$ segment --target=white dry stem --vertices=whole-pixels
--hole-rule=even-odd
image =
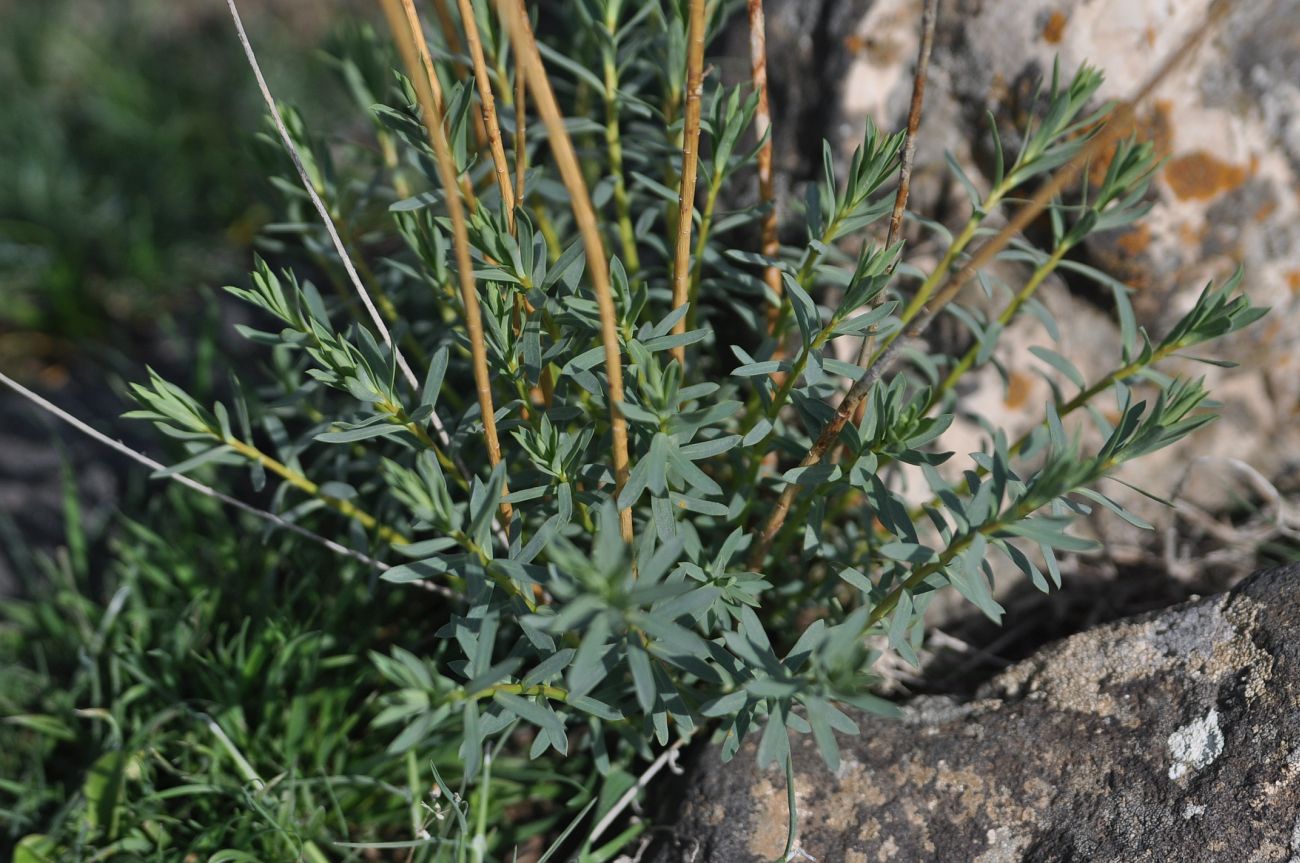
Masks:
[[[274,98],[264,77],[239,14],[235,0],[226,0],[241,44],[285,149],[293,163],[302,185],[308,195],[326,228],[335,249],[357,294],[386,346],[390,349],[401,372],[413,390],[418,392],[420,388],[418,380],[386,326],[380,314],[362,283],[329,213],[310,180],[300,153],[289,134]],[[429,421],[442,447],[451,453],[451,439],[437,413],[432,412]],[[492,529],[504,547],[509,547],[509,538],[495,517]],[[468,480],[471,474],[453,453],[452,458],[459,472]]]
[[[1176,515],[1193,524],[1226,546],[1233,553],[1243,547],[1254,547],[1280,536],[1292,540],[1300,539],[1300,511],[1295,511],[1272,482],[1247,462],[1234,457],[1198,456],[1188,463],[1169,495]],[[1209,463],[1221,464],[1229,468],[1246,482],[1267,504],[1250,522],[1239,527],[1222,521],[1184,498],[1183,491],[1196,468]],[[1176,519],[1165,530],[1163,555],[1166,568],[1171,572],[1186,577],[1192,575],[1193,566],[1178,554]]]
[[[609,812],[595,825],[588,838],[588,844],[594,843],[610,826],[622,812],[663,768],[667,764],[674,773],[680,774],[682,770],[676,763],[677,755],[682,746],[686,743],[687,739],[678,739],[670,746],[641,774],[636,783],[623,794]]]
[[[325,226],[356,293],[362,302],[384,343],[393,352],[397,365],[412,388],[418,391],[420,383],[388,331],[379,312],[362,283],[329,213],[310,180],[299,152],[289,134],[275,100],[263,75],[237,9],[234,0],[227,0],[239,39],[285,149],[292,161],[302,184]],[[439,434],[440,442],[445,446],[449,446],[449,439],[436,415],[431,421]]]
[[[339,555],[356,560],[382,572],[389,569],[388,565],[369,556],[312,532],[273,513],[252,506],[182,474],[172,472],[165,477],[190,489],[320,545]],[[18,383],[0,372],[0,383],[41,409],[102,444],[138,463],[159,472],[168,470],[165,465],[98,431],[85,422]],[[415,582],[423,588],[450,598],[458,598],[454,592],[445,587],[427,582]]]

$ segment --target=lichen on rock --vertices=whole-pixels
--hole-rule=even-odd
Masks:
[[[842,740],[842,769],[829,774],[810,739],[794,740],[801,848],[818,860],[1037,863],[1066,860],[1123,863],[1253,860],[1284,863],[1300,850],[1295,829],[1300,813],[1300,565],[1258,573],[1231,592],[1081,633],[1039,652],[991,681],[968,704],[933,696],[914,700],[898,722],[862,715],[862,736]],[[685,779],[684,803],[657,858],[658,863],[681,860],[690,844],[696,863],[766,861],[780,855],[786,835],[784,773],[757,771],[752,742],[728,765],[721,765],[716,747],[699,752]]]

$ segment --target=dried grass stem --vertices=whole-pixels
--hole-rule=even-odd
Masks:
[[[620,406],[624,399],[621,351],[618,335],[618,317],[610,284],[609,266],[594,209],[582,170],[546,72],[537,44],[520,4],[514,0],[497,0],[497,8],[508,28],[518,68],[526,77],[528,90],[547,130],[549,143],[558,169],[570,196],[573,213],[583,241],[587,266],[598,305],[609,393],[609,406],[616,491],[621,491],[626,483],[629,471],[628,430]],[[620,508],[619,513],[621,534],[625,542],[632,542],[633,530],[631,508]]]
[[[706,13],[704,0],[689,0],[686,91],[679,202],[673,273],[672,309],[678,308],[687,303],[691,270],[690,264],[694,206],[698,170],[703,80]],[[680,346],[673,349],[672,353],[679,363],[685,366],[685,348]],[[686,321],[682,318],[673,327],[673,333],[685,333]]]

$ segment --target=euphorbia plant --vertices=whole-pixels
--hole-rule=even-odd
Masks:
[[[773,244],[773,203],[763,90],[704,76],[703,51],[727,4],[573,0],[537,22],[518,1],[437,3],[441,33],[426,34],[413,0],[385,2],[401,68],[376,39],[357,40],[339,63],[372,118],[376,147],[349,150],[346,169],[323,170],[331,155],[276,112],[277,132],[299,175],[284,183],[303,247],[337,254],[337,294],[259,261],[251,287],[231,290],[259,311],[260,324],[244,334],[268,347],[268,374],[210,410],[158,376],[135,388],[144,416],[183,441],[189,457],[173,470],[246,464],[257,487],[273,480],[277,516],[347,547],[388,581],[438,590],[426,656],[380,659],[400,686],[373,724],[394,733],[393,747],[418,753],[435,740],[459,739],[461,788],[477,788],[491,747],[527,745],[533,756],[584,748],[606,774],[701,734],[720,735],[727,758],[755,734],[761,763],[789,762],[788,732],[812,732],[829,766],[838,765],[837,733],[858,733],[857,709],[888,714],[895,708],[873,693],[879,642],[913,662],[925,636],[924,611],[937,590],[952,587],[997,621],[993,562],[1000,557],[1046,591],[1061,585],[1057,556],[1090,549],[1068,526],[1095,503],[1140,523],[1098,485],[1121,463],[1174,443],[1212,419],[1201,384],[1157,369],[1172,354],[1245,327],[1263,314],[1236,291],[1239,277],[1209,288],[1170,333],[1150,335],[1135,325],[1125,290],[1110,279],[1124,340],[1112,372],[1090,381],[1049,345],[1056,328],[1033,294],[1052,273],[1088,274],[1068,258],[1086,237],[1139,220],[1156,162],[1151,146],[1121,137],[1131,106],[1095,105],[1101,74],[1090,68],[1046,82],[1017,152],[996,152],[990,177],[961,179],[971,199],[966,222],[934,233],[943,253],[934,269],[918,270],[902,236],[910,132],[887,134],[869,124],[846,169],[826,146],[823,180],[808,187],[794,244]],[[1016,441],[992,427],[979,453],[948,452],[944,434],[963,405],[956,383],[990,361],[1002,330],[1029,311],[1044,319],[1043,344],[1017,360],[1054,382],[1039,425]],[[962,305],[962,289],[994,259],[1022,264],[1019,282],[982,281],[995,315]],[[937,315],[952,315],[969,334],[969,347],[949,355],[921,338]],[[915,508],[901,495],[902,466],[916,466],[934,499]],[[1018,232],[1039,216],[1048,226],[1042,249]],[[741,202],[758,160],[763,183],[757,205]],[[864,343],[859,364],[835,358],[840,341]],[[307,220],[304,199],[322,216],[326,234]]]

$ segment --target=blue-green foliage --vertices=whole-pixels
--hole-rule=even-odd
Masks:
[[[931,224],[948,253],[937,272],[916,270],[901,243],[883,249],[879,220],[890,212],[903,137],[869,126],[844,172],[826,145],[824,175],[804,196],[805,242],[772,261],[754,253],[751,231],[762,207],[742,205],[754,152],[746,90],[706,85],[703,185],[722,194],[700,196],[696,307],[669,308],[681,104],[679,3],[645,3],[632,12],[609,0],[576,3],[571,42],[545,53],[583,158],[611,262],[631,467],[620,491],[612,462],[609,394],[598,310],[568,202],[541,135],[529,134],[530,173],[515,235],[508,231],[488,158],[477,156],[470,86],[447,86],[448,128],[459,161],[481,194],[469,230],[503,460],[493,469],[487,457],[443,200],[409,84],[366,53],[339,61],[371,107],[378,154],[345,172],[321,168],[312,174],[350,242],[407,358],[419,363],[423,381],[411,388],[344,288],[337,296],[259,262],[252,289],[232,288],[265,321],[244,334],[267,347],[267,375],[232,407],[207,410],[158,377],[136,388],[146,416],[186,442],[191,462],[246,460],[260,485],[269,470],[282,479],[272,501],[281,514],[381,561],[379,577],[407,587],[427,581],[452,593],[429,623],[419,653],[381,650],[370,659],[393,686],[368,727],[400,755],[456,740],[461,782],[473,784],[490,767],[483,754],[507,745],[536,756],[585,752],[608,775],[676,739],[717,734],[727,758],[752,738],[761,764],[787,760],[790,732],[811,734],[830,766],[838,764],[837,734],[858,734],[864,711],[889,715],[894,707],[873,694],[881,648],[916,663],[930,597],[950,586],[995,621],[1004,613],[994,597],[993,561],[1002,556],[1044,591],[1061,586],[1058,557],[1090,550],[1069,526],[1094,503],[1141,523],[1096,486],[1121,463],[1174,443],[1211,419],[1201,384],[1154,371],[1163,359],[1246,326],[1262,314],[1237,292],[1238,276],[1209,289],[1171,333],[1153,338],[1137,325],[1124,287],[1064,256],[1088,235],[1140,218],[1155,158],[1149,146],[1128,142],[1116,148],[1100,183],[1088,179],[1049,209],[1050,245],[1042,250],[1018,239],[1002,256],[1026,264],[1025,288],[984,280],[989,296],[1009,298],[1000,319],[954,304],[942,310],[971,334],[964,358],[918,345],[870,391],[862,421],[845,426],[831,459],[799,464],[836,412],[840,392],[864,370],[831,354],[836,339],[897,339],[945,277],[989,231],[982,221],[1081,150],[1108,109],[1089,113],[1101,76],[1087,67],[1067,82],[1054,75],[1013,159],[1002,154],[987,189],[965,175],[972,214],[956,234]],[[1037,427],[1018,441],[991,427],[980,453],[949,452],[944,435],[962,406],[955,379],[991,362],[998,335],[1018,313],[1039,315],[1051,340],[1056,328],[1032,289],[1057,268],[1112,287],[1125,344],[1112,373],[1091,382],[1046,343],[1015,361],[1043,372],[1056,392]],[[757,539],[777,495],[797,485],[792,512],[766,546]],[[323,250],[323,235],[303,214],[278,239]],[[325,148],[293,126],[311,165],[327,166]],[[903,468],[932,495],[920,506],[903,493]],[[760,278],[763,266],[778,266],[786,290],[778,300]],[[479,18],[489,46],[500,38],[485,3]],[[634,541],[621,539],[618,510],[631,509]],[[782,303],[774,331],[767,331],[766,304]],[[625,226],[636,240],[634,267],[622,243]],[[615,124],[624,171],[612,174]],[[499,102],[509,141],[514,113]],[[301,193],[282,181],[293,208]]]
[[[342,531],[368,555],[409,558],[381,575],[390,581],[439,580],[458,594],[436,636],[447,641],[429,675],[428,710],[385,713],[402,746],[417,748],[441,726],[459,723],[468,776],[489,740],[518,718],[536,728],[531,750],[567,752],[575,739],[644,748],[712,726],[728,737],[728,753],[759,726],[761,761],[784,758],[786,730],[811,731],[832,763],[835,731],[854,731],[856,722],[834,705],[885,709],[872,695],[874,654],[862,646],[873,633],[913,658],[927,594],[950,585],[995,620],[1003,613],[992,596],[992,556],[1001,553],[1045,590],[1060,580],[1056,556],[1088,549],[1067,527],[1092,501],[1128,515],[1094,485],[1122,462],[1170,444],[1211,419],[1200,384],[1152,373],[1154,363],[1188,346],[1240,328],[1259,315],[1229,284],[1209,288],[1187,319],[1156,343],[1135,326],[1123,290],[1116,292],[1127,341],[1113,375],[1088,383],[1064,356],[1044,346],[1034,349],[1057,393],[1039,428],[1014,443],[994,429],[983,453],[945,452],[942,437],[961,404],[938,377],[957,360],[933,353],[873,387],[862,422],[845,428],[839,460],[806,467],[790,465],[831,419],[838,383],[863,371],[828,354],[834,338],[897,333],[908,320],[909,279],[896,267],[906,250],[876,246],[871,227],[888,212],[903,138],[869,126],[845,173],[838,172],[828,144],[823,177],[806,195],[807,247],[774,263],[735,245],[760,211],[744,208],[712,222],[701,266],[707,280],[740,272],[740,286],[756,282],[755,266],[780,265],[787,295],[778,332],[762,332],[762,316],[734,317],[727,304],[701,303],[684,335],[671,333],[688,308],[666,308],[667,246],[647,241],[634,273],[614,254],[612,268],[627,394],[619,409],[630,425],[631,473],[620,493],[615,487],[599,317],[572,220],[543,148],[536,146],[518,231],[510,234],[485,159],[463,161],[483,194],[470,231],[500,428],[508,432],[502,466],[487,469],[476,402],[468,395],[467,343],[437,186],[402,200],[387,192],[394,231],[407,245],[373,260],[373,278],[397,308],[398,342],[432,359],[421,391],[410,391],[395,372],[394,355],[362,324],[308,283],[260,264],[252,288],[230,290],[274,318],[279,329],[244,333],[272,347],[278,380],[240,408],[277,458],[317,482],[346,487],[348,499],[403,539],[385,543],[375,529]],[[993,204],[1076,154],[1106,112],[1086,113],[1101,76],[1086,67],[1067,83],[1053,79],[1015,159],[995,173],[990,196],[973,193],[972,239]],[[1044,252],[1019,242],[1006,257],[1053,268],[1087,235],[1140,217],[1154,159],[1150,146],[1124,143],[1112,155],[1103,179],[1050,209],[1053,246]],[[743,178],[755,151],[738,146],[754,111],[743,91],[715,86],[708,93],[705,182],[728,190]],[[408,84],[373,82],[379,133],[395,128],[404,143],[399,161],[380,167],[370,183],[430,184],[430,158]],[[137,390],[153,420],[228,456],[229,424],[222,406],[208,413],[161,379]],[[665,236],[672,220],[672,186],[637,172],[627,193],[638,236]],[[766,507],[786,483],[802,486],[795,513],[763,560],[745,562]],[[575,128],[598,205],[609,211],[598,123],[579,116]],[[670,51],[674,14],[652,9],[635,17],[638,49]],[[657,116],[646,66],[630,60],[620,89],[639,93],[625,108],[637,121]],[[655,141],[623,140],[627,161],[672,172],[668,128]],[[976,339],[972,368],[988,362],[1003,325],[954,305]],[[463,88],[448,95],[450,134],[462,153],[475,152]],[[550,53],[558,82],[605,88],[604,78],[575,67],[583,52]],[[899,465],[918,465],[935,498],[919,508],[908,504],[897,481]],[[515,512],[507,535],[493,530],[503,486]],[[617,509],[632,508],[636,539],[629,548],[619,538]],[[846,268],[835,242],[862,237],[862,252]],[[1091,404],[1112,397],[1120,420],[1112,427]],[[1078,416],[1087,415],[1105,443],[1088,448]],[[450,448],[427,431],[435,411],[450,433]],[[342,193],[327,171],[320,174],[326,198]],[[734,351],[744,362],[729,375],[720,363]],[[671,358],[685,346],[688,372]],[[607,248],[619,248],[611,215]]]

